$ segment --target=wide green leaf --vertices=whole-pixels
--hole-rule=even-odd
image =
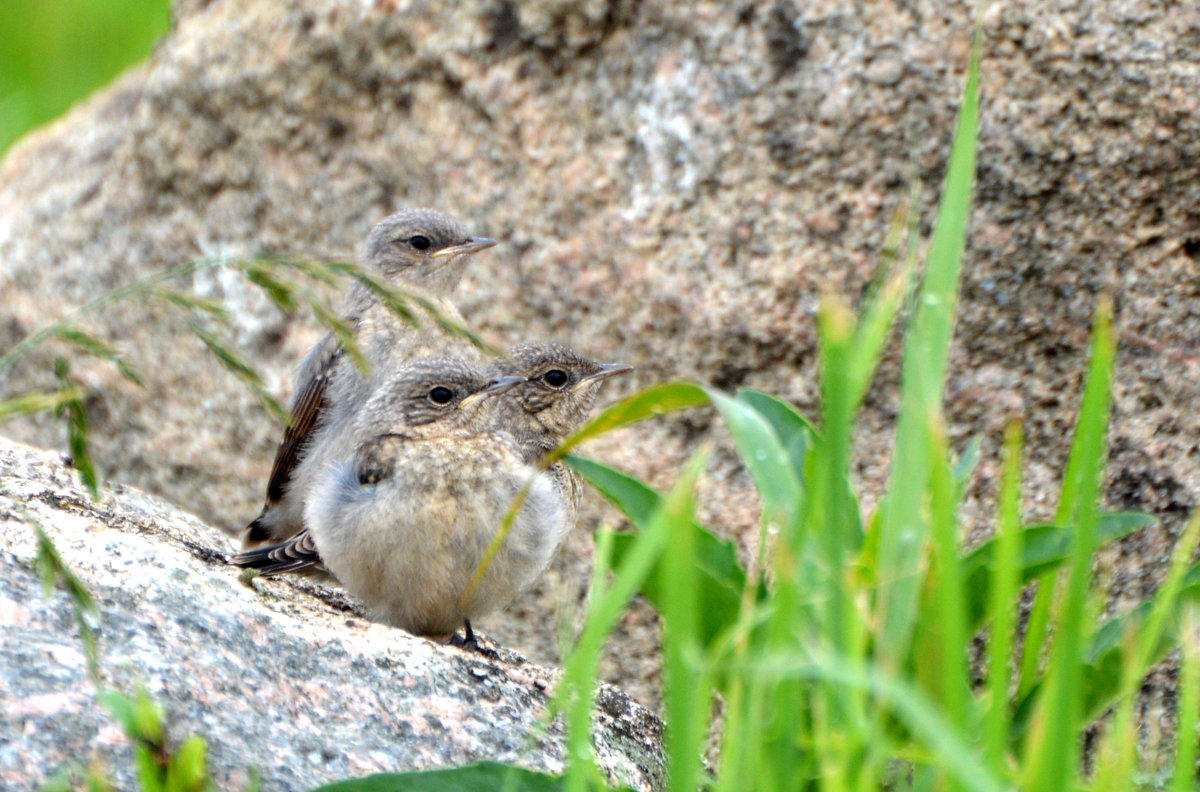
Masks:
[[[1030,583],[1037,578],[1062,566],[1070,555],[1074,532],[1074,527],[1040,524],[1025,528],[1021,533],[1020,581],[1022,585]],[[974,628],[979,628],[985,612],[987,594],[994,565],[997,542],[995,538],[990,538],[964,557],[963,568],[966,581],[965,594],[968,601],[968,613]],[[1098,541],[1103,545],[1131,534],[1154,523],[1157,519],[1150,514],[1131,512],[1114,512],[1100,515],[1098,523]]]
[[[564,788],[563,778],[495,762],[481,762],[464,767],[403,773],[383,773],[337,782],[316,788],[313,792],[490,792],[557,792]]]
[[[708,647],[736,620],[746,577],[733,543],[719,538],[707,529],[692,521],[693,542],[701,608],[699,629],[702,642]],[[567,463],[625,515],[636,528],[644,528],[662,504],[662,495],[635,478],[592,460],[572,455],[566,458]],[[660,561],[642,584],[641,592],[658,610],[662,611],[668,592],[664,587]],[[613,537],[613,566],[619,566],[637,541],[637,534],[618,534]]]
[[[787,402],[774,396],[756,390],[744,389],[738,392],[735,398],[753,408],[772,428],[786,454],[797,479],[803,480],[805,459],[816,435],[816,431],[812,423]]]

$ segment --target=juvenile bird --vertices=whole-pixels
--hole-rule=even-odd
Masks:
[[[552,479],[528,465],[510,434],[491,430],[490,409],[501,399],[496,396],[524,381],[519,376],[491,377],[472,363],[459,359],[423,359],[396,372],[366,401],[352,427],[354,453],[326,468],[312,485],[304,515],[306,529],[285,544],[241,553],[232,562],[277,574],[320,562],[384,621],[419,635],[445,640],[464,622],[471,641],[470,621],[506,604],[538,578],[568,530],[565,505]],[[509,533],[469,598],[466,592],[514,497],[532,479],[532,485]]]
[[[333,334],[327,334],[309,352],[299,368],[291,409],[291,420],[278,447],[268,482],[266,500],[262,513],[241,532],[244,549],[284,540],[300,531],[305,498],[317,475],[332,461],[341,458],[353,449],[343,441],[354,416],[378,383],[408,360],[433,353],[479,357],[471,345],[442,329],[432,317],[414,310],[422,325],[418,328],[396,316],[369,287],[355,281],[346,298],[339,317],[354,329],[356,343],[370,368],[366,376],[357,369]],[[462,316],[447,297],[458,283],[470,255],[497,244],[494,240],[469,235],[463,225],[453,217],[428,209],[407,209],[378,222],[366,240],[364,269],[413,295],[426,299],[444,316],[461,323]]]
[[[535,465],[585,421],[596,399],[600,386],[606,378],[632,370],[632,366],[625,364],[601,364],[580,355],[568,347],[548,342],[530,342],[512,347],[505,357],[492,362],[487,369],[491,376],[517,376],[525,379],[502,399],[497,400],[491,414],[491,427],[497,431],[506,431],[514,437],[526,462]],[[568,523],[574,526],[581,493],[581,485],[577,475],[560,461],[547,469],[568,507]]]

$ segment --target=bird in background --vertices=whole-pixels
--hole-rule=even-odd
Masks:
[[[367,364],[368,374],[360,372],[335,336],[329,333],[312,347],[299,368],[291,406],[291,419],[278,448],[269,477],[264,509],[241,533],[243,549],[283,541],[303,529],[304,504],[312,485],[327,466],[347,456],[354,449],[346,440],[351,422],[376,387],[400,366],[417,357],[438,353],[478,359],[478,352],[467,341],[441,328],[433,317],[411,305],[421,322],[418,328],[399,317],[366,286],[356,281],[345,299],[339,315],[354,331],[355,341]],[[497,244],[494,240],[469,234],[463,224],[451,216],[428,209],[406,209],[383,220],[368,234],[363,261],[366,270],[409,293],[428,300],[441,315],[461,323],[461,314],[447,298],[460,281],[470,255]]]
[[[525,461],[536,466],[572,432],[584,423],[596,400],[600,387],[607,378],[633,370],[631,365],[620,363],[598,363],[563,345],[547,342],[527,342],[510,348],[504,357],[493,361],[487,371],[494,377],[515,376],[525,379],[502,399],[498,400],[491,412],[492,430],[507,432],[514,437]],[[581,495],[581,484],[577,475],[561,462],[557,462],[547,468],[569,509],[568,521],[574,526]]]
[[[495,429],[494,408],[526,380],[518,375],[493,376],[470,361],[454,358],[421,359],[392,373],[361,408],[351,427],[352,452],[326,466],[313,482],[304,515],[306,529],[284,544],[239,553],[231,562],[275,574],[323,564],[354,595],[385,622],[437,640],[449,640],[460,625],[466,625],[466,644],[474,642],[470,621],[506,605],[537,579],[572,525],[562,491],[549,473],[539,473],[511,434]],[[473,591],[467,591],[508,509],[526,484],[530,488],[508,534]]]

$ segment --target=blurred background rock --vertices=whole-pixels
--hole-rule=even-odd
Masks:
[[[938,1],[674,3],[663,0],[467,0],[461,3],[318,0],[181,0],[153,56],[56,122],[22,139],[0,162],[0,350],[105,290],[198,258],[285,255],[350,258],[374,221],[402,206],[424,204],[456,212],[474,229],[504,242],[475,261],[457,295],[465,316],[497,346],[534,338],[561,340],[596,358],[633,363],[635,375],[606,385],[603,401],[673,376],[774,392],[815,416],[818,394],[813,313],[823,290],[860,295],[877,261],[889,221],[918,177],[922,219],[932,217],[970,43],[975,3]],[[987,531],[998,466],[997,439],[1009,414],[1028,420],[1030,517],[1049,518],[1079,396],[1091,311],[1101,290],[1115,294],[1121,343],[1107,493],[1108,507],[1151,511],[1163,524],[1116,546],[1107,559],[1119,602],[1141,597],[1156,584],[1167,549],[1200,491],[1200,34],[1200,10],[1193,5],[1095,0],[1009,0],[986,7],[978,184],[946,394],[955,447],[979,434],[984,452],[964,509],[975,532]],[[126,383],[108,366],[81,362],[101,475],[160,493],[231,531],[256,515],[279,429],[251,394],[212,361],[176,315],[159,306],[120,305],[92,319],[90,328],[122,347],[150,379],[144,392]],[[320,331],[310,315],[281,313],[254,287],[229,270],[213,269],[181,284],[237,311],[230,335],[277,395],[288,397],[295,366]],[[541,588],[481,629],[541,662],[555,662],[560,638],[576,627],[589,571],[590,530],[614,517],[592,494],[573,542]],[[712,422],[697,412],[604,437],[587,452],[664,488]],[[757,504],[732,453],[717,451],[703,483],[702,517],[749,553],[757,530]],[[881,490],[897,400],[898,348],[890,348],[860,424],[858,474],[867,508]],[[642,605],[629,612],[609,650],[605,675],[653,706],[656,700],[656,617]],[[8,372],[0,397],[55,384],[47,355]],[[64,447],[62,425],[43,417],[5,423],[3,433],[44,446]]]

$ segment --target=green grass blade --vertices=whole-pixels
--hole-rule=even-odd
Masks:
[[[353,328],[326,306],[321,300],[310,294],[305,293],[304,297],[310,308],[320,324],[328,330],[336,339],[357,370],[365,376],[370,374],[370,367],[358,344],[356,335]]]
[[[550,453],[543,464],[547,467],[560,459],[584,441],[621,427],[677,411],[710,404],[709,392],[702,386],[694,383],[676,381],[651,386],[606,408],[573,433],[556,449]]]
[[[277,278],[262,264],[255,263],[244,267],[242,271],[243,276],[252,283],[260,288],[277,308],[286,313],[296,309],[298,305],[296,297],[297,288],[294,283]]]
[[[929,749],[924,755],[944,764],[950,776],[964,789],[973,792],[1007,792],[1008,788],[997,779],[988,767],[980,764],[971,745],[920,692],[905,680],[875,665],[863,665],[855,659],[811,650],[800,655],[793,653],[764,653],[748,662],[745,670],[761,678],[793,678],[851,687],[869,692]]]
[[[1084,713],[1087,718],[1098,717],[1113,705],[1114,700],[1131,701],[1148,670],[1178,646],[1180,641],[1180,612],[1200,602],[1200,565],[1188,567],[1188,562],[1200,540],[1200,510],[1196,510],[1173,550],[1167,576],[1152,600],[1105,621],[1094,633],[1085,656],[1086,668],[1084,679]],[[1132,648],[1128,645],[1132,636],[1137,643]]]
[[[1200,723],[1200,610],[1192,605],[1183,616],[1179,680],[1177,690],[1178,709],[1177,714],[1176,752],[1171,792],[1194,792],[1196,785],[1197,730]]]
[[[25,394],[5,400],[0,402],[0,422],[14,416],[28,415],[50,409],[57,409],[71,402],[78,401],[84,396],[85,392],[82,388],[72,385],[53,392],[38,392]]]
[[[967,665],[966,650],[969,640],[962,594],[964,589],[959,550],[956,489],[949,458],[948,442],[940,425],[930,427],[931,440],[931,469],[930,506],[934,561],[937,567],[932,589],[936,606],[932,622],[924,621],[926,627],[935,626],[941,641],[933,666],[939,669],[938,687],[934,690],[951,727],[964,736],[968,736],[967,698],[970,688]],[[925,665],[924,658],[917,658],[918,666]]]
[[[1074,497],[1077,502],[1077,527],[1060,619],[1055,631],[1055,644],[1039,714],[1044,720],[1039,738],[1030,742],[1029,780],[1035,790],[1057,791],[1066,787],[1079,757],[1076,744],[1082,721],[1082,686],[1085,606],[1087,601],[1092,560],[1098,544],[1096,511],[1105,456],[1105,440],[1110,412],[1115,343],[1112,333],[1112,307],[1110,299],[1102,298],[1095,313],[1091,359],[1072,455],[1076,460]]]
[[[1007,772],[1012,718],[1010,704],[1011,669],[1015,627],[1015,612],[1020,583],[1020,562],[1022,547],[1021,524],[1021,485],[1023,433],[1020,422],[1013,420],[1008,424],[1005,433],[1003,471],[995,536],[995,557],[988,587],[989,597],[988,610],[989,632],[987,652],[987,683],[988,697],[984,728],[984,742],[991,767],[998,777],[1004,777]]]
[[[188,320],[187,325],[219,363],[252,391],[267,410],[279,421],[285,425],[290,420],[290,411],[264,388],[261,377],[256,369],[238,355],[221,340],[194,320]]]
[[[850,380],[852,373],[846,362],[852,355],[855,333],[853,312],[836,298],[824,298],[818,310],[821,370],[822,431],[814,449],[810,481],[811,498],[806,506],[805,520],[808,525],[819,526],[801,550],[805,570],[800,581],[802,596],[824,604],[819,614],[821,638],[837,655],[847,655],[865,630],[854,607],[848,558],[862,543],[862,532],[857,500],[851,496],[848,480],[852,424],[856,397]],[[863,699],[847,688],[832,688],[816,698],[827,727],[816,726],[816,732],[845,730],[850,741],[859,741],[864,726]],[[802,635],[805,629],[803,611],[797,611],[792,633]]]
[[[701,667],[701,647],[700,588],[696,566],[697,544],[692,502],[681,497],[670,511],[663,511],[668,518],[668,544],[671,552],[664,552],[657,565],[662,575],[665,588],[661,610],[665,622],[662,649],[665,680],[664,703],[667,723],[666,744],[668,776],[672,788],[687,790],[697,789],[712,693],[706,670]]]
[[[88,354],[113,363],[122,377],[141,388],[145,388],[144,379],[123,358],[119,350],[90,334],[67,325],[58,325],[53,328],[54,336],[75,346]]]
[[[79,474],[82,481],[94,501],[99,501],[99,478],[90,454],[90,445],[88,441],[90,428],[84,396],[64,402],[56,408],[56,413],[66,419],[68,434],[68,445],[71,457],[71,464]],[[56,357],[54,365],[55,374],[63,392],[82,389],[70,374],[68,360],[63,357]]]
[[[851,403],[857,408],[866,396],[891,328],[910,289],[914,268],[910,261],[893,273],[887,280],[875,298],[868,302],[856,328],[854,341],[849,350],[849,356],[842,365],[846,366],[848,387]]]
[[[936,223],[912,327],[906,338],[901,394],[902,403],[889,484],[883,510],[879,563],[881,582],[877,603],[881,618],[878,655],[891,669],[899,668],[906,659],[916,613],[917,595],[921,588],[920,560],[927,532],[923,497],[928,485],[928,420],[940,412],[940,400],[950,339],[974,181],[978,118],[979,70],[982,36],[977,29]]]
[[[219,300],[204,298],[159,286],[147,290],[150,295],[178,308],[188,311],[207,315],[221,321],[230,321],[231,315]]]
[[[550,709],[565,712],[568,726],[568,789],[572,792],[583,792],[594,770],[591,754],[590,726],[598,663],[604,640],[629,600],[640,587],[669,544],[675,524],[679,521],[691,522],[694,485],[707,461],[707,449],[701,449],[689,463],[655,515],[616,571],[612,583],[595,596],[588,611],[587,619],[576,645],[563,663],[563,677]],[[596,570],[597,579],[603,580],[604,570]]]

